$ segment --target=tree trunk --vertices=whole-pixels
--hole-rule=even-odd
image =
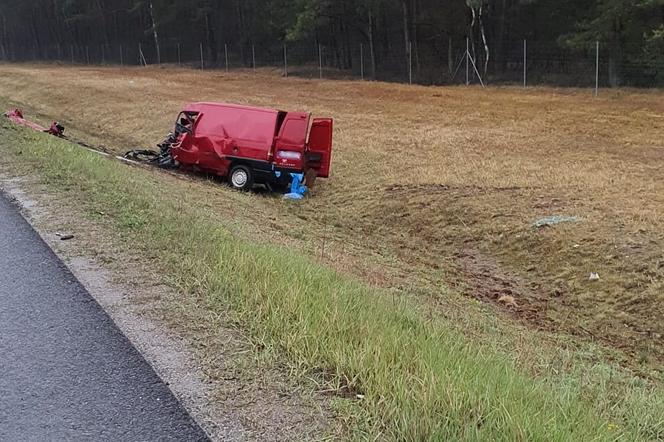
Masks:
[[[500,49],[496,53],[495,59],[500,62],[501,69],[504,73],[507,67],[507,53],[506,30],[506,14],[508,5],[507,2],[509,0],[502,0],[501,7],[501,11],[499,23],[498,34],[497,38],[498,40],[498,45],[493,46]]]
[[[450,36],[449,35],[448,42],[448,70],[450,75],[453,75],[454,64],[453,51],[452,37]]]
[[[479,24],[480,30],[485,52],[484,69],[483,73],[485,77],[486,75],[489,61],[490,57],[490,52],[487,41],[483,22],[482,17],[483,8],[480,5],[479,12]]]
[[[619,41],[613,41],[611,43],[609,53],[608,69],[609,69],[608,75],[609,85],[612,87],[617,87],[621,86],[622,82],[622,47]]]
[[[331,40],[334,60],[333,62],[336,69],[342,69],[342,55],[340,50],[338,37],[339,33],[335,22],[331,21],[330,28],[330,34],[332,38]]]
[[[348,69],[352,68],[352,64],[350,54],[350,45],[349,38],[350,32],[347,31],[346,24],[341,16],[339,19],[339,24],[341,31],[341,49],[343,69]]]
[[[33,42],[35,50],[34,57],[37,58],[37,54],[41,54],[41,42],[39,34],[37,20],[38,14],[34,13],[32,16],[31,21],[33,37]]]
[[[2,59],[6,61],[7,59],[8,61],[7,52],[7,48],[8,42],[7,40],[6,21],[4,14],[0,13],[0,23],[2,26],[2,32],[0,32],[0,38],[2,39],[0,44],[0,48],[2,51]]]
[[[617,87],[621,85],[622,81],[622,65],[623,53],[621,39],[622,26],[620,21],[617,18],[614,23],[609,46],[609,61],[608,65],[609,69],[609,85],[612,87]]]
[[[371,9],[369,9],[368,17],[369,21],[369,33],[368,31],[369,40],[370,56],[372,72],[372,78],[375,79],[376,77],[376,60],[374,42],[374,25],[373,14]]]
[[[409,61],[411,57],[411,49],[410,24],[410,20],[408,8],[408,4],[407,0],[402,0],[403,16],[403,28],[404,32],[405,52],[405,59],[406,71],[408,74],[409,65]]]
[[[418,0],[413,0],[412,6],[413,5],[411,21],[412,29],[412,49],[415,61],[416,70],[419,75],[420,69],[419,47],[418,42]]]
[[[472,15],[472,18],[469,30],[469,34],[468,38],[470,39],[472,53],[472,57],[475,61],[476,59],[475,48],[474,36],[474,32],[475,24],[477,19],[477,15],[475,9],[472,7],[470,7]],[[467,56],[469,55],[471,54],[467,54]]]
[[[161,53],[159,39],[156,22],[154,16],[153,2],[149,0],[148,4],[149,8],[149,13],[151,21],[153,38],[154,40],[156,50],[157,62],[158,65],[161,65]]]
[[[105,44],[110,44],[110,41],[107,28],[106,21],[106,15],[100,0],[97,0],[95,3],[98,10],[99,11],[100,21],[102,28],[102,32],[104,39]]]
[[[212,63],[216,63],[218,54],[217,50],[217,46],[214,27],[211,25],[210,14],[206,12],[205,17],[205,23],[206,35],[208,54],[208,58]]]
[[[236,5],[237,24],[238,28],[238,34],[240,37],[240,44],[243,45],[246,43],[246,27],[244,21],[244,14],[242,8],[242,0],[237,0]]]

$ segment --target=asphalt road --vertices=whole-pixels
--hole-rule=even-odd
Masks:
[[[91,296],[52,252],[4,195],[0,192],[0,441],[102,440],[107,441],[195,441],[208,439],[148,364]]]

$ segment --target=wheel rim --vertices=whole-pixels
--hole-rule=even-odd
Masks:
[[[247,183],[248,179],[248,175],[246,171],[240,169],[234,172],[232,178],[232,182],[234,186],[239,188],[244,187]]]

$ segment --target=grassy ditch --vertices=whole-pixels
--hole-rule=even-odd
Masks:
[[[574,378],[562,375],[560,379],[535,378],[516,368],[511,358],[480,342],[475,342],[456,332],[441,319],[424,319],[417,306],[405,300],[397,300],[284,247],[251,243],[236,237],[217,215],[178,193],[177,184],[145,170],[130,168],[78,148],[63,141],[1,123],[0,152],[37,173],[53,189],[76,198],[88,211],[103,211],[113,231],[155,257],[181,292],[210,311],[230,311],[256,343],[277,350],[298,372],[321,379],[339,395],[348,398],[344,412],[350,420],[349,435],[354,438],[383,438],[395,440],[598,440],[653,440],[664,437],[663,400],[636,380],[626,383],[619,402],[607,402],[602,377]]]
[[[287,80],[269,71],[226,73],[169,68],[145,68],[2,64],[0,68],[0,102],[7,102],[2,110],[17,106],[47,126],[54,118],[64,123],[70,135],[118,153],[155,144],[173,126],[173,117],[190,101],[222,101],[313,112],[317,116],[334,116],[335,122],[333,178],[318,182],[313,198],[297,207],[269,198],[249,198],[222,187],[203,186],[187,189],[219,215],[242,226],[242,236],[253,242],[272,241],[303,250],[318,248],[318,255],[337,270],[431,306],[435,314],[444,315],[465,334],[478,332],[485,343],[487,326],[493,321],[500,334],[517,329],[516,336],[502,336],[502,349],[516,355],[528,367],[560,366],[531,360],[544,354],[540,337],[523,341],[519,324],[551,332],[567,343],[551,343],[548,347],[596,345],[611,355],[598,355],[597,360],[612,360],[646,377],[664,378],[664,264],[664,168],[660,167],[664,134],[664,92],[614,89],[589,102],[587,91],[575,89],[428,87],[371,82]],[[581,221],[539,229],[532,228],[536,220],[552,215],[573,215]],[[470,298],[493,311],[479,320],[468,311]],[[499,303],[501,295],[511,295],[515,303]],[[589,281],[590,272],[599,272],[601,281]]]

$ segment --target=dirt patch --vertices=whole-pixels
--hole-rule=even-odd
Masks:
[[[335,434],[340,429],[334,426],[328,398],[308,387],[297,384],[271,360],[258,357],[256,351],[240,332],[222,318],[216,318],[213,329],[182,325],[189,319],[200,318],[201,312],[194,312],[182,305],[182,310],[174,312],[172,307],[178,304],[179,296],[150,265],[150,259],[131,252],[120,238],[110,238],[107,231],[76,210],[72,203],[49,192],[30,177],[13,178],[0,170],[0,187],[20,205],[24,215],[125,334],[213,440],[235,441],[270,440],[315,440]],[[74,235],[67,241],[61,240],[66,235]]]
[[[537,289],[536,284],[528,283],[517,275],[505,270],[492,258],[474,249],[467,247],[456,256],[463,278],[462,292],[483,302],[487,302],[517,318],[525,320],[538,328],[551,331],[556,327],[546,317],[546,309],[543,296]]]

